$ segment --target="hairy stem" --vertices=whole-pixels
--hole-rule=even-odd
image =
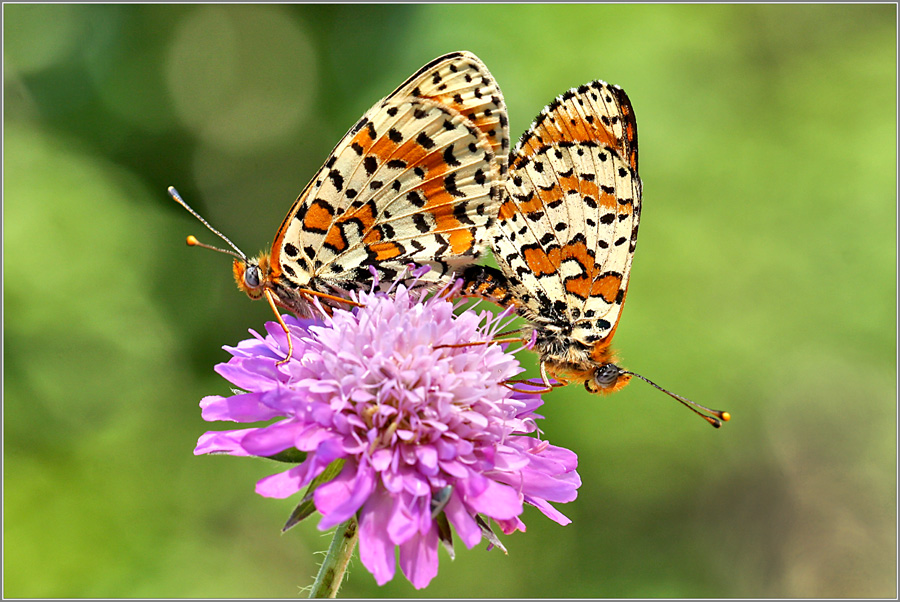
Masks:
[[[309,598],[335,598],[340,587],[358,538],[358,526],[355,516],[335,529],[333,538],[312,588]]]

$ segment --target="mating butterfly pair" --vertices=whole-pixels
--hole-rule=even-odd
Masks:
[[[635,375],[671,395],[717,427],[730,415],[705,408],[669,392],[641,376],[618,367],[610,347],[627,289],[641,211],[641,185],[637,169],[637,129],[631,104],[623,90],[598,80],[566,92],[543,110],[509,156],[508,120],[502,93],[484,64],[470,52],[455,52],[432,60],[369,110],[338,143],[321,169],[300,195],[279,228],[271,251],[251,260],[212,227],[235,251],[234,272],[238,286],[254,299],[265,296],[276,312],[278,305],[302,316],[311,314],[313,296],[330,305],[353,304],[345,295],[351,289],[370,289],[376,281],[388,286],[410,263],[431,267],[417,285],[434,286],[456,274],[464,279],[463,294],[480,296],[504,305],[512,304],[533,328],[543,381],[580,382],[592,393],[616,392]],[[489,241],[500,270],[472,264]],[[172,196],[200,219],[170,187]],[[204,246],[189,236],[189,244]]]

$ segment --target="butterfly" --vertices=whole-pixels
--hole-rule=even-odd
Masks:
[[[418,269],[414,286],[434,287],[477,258],[487,243],[487,234],[498,212],[500,183],[506,174],[509,146],[507,112],[502,93],[485,65],[472,53],[462,51],[443,55],[429,62],[364,114],[337,144],[316,175],[302,191],[277,230],[271,250],[251,259],[198,215],[170,187],[169,194],[236,251],[212,248],[189,236],[188,243],[234,255],[233,270],[238,287],[255,300],[265,296],[278,316],[277,305],[302,317],[313,314],[312,297],[319,297],[325,305],[355,304],[346,297],[349,290],[387,289],[412,264],[431,268],[424,274]]]
[[[642,185],[638,173],[637,123],[631,103],[622,88],[597,80],[568,91],[544,108],[513,150],[491,243],[498,269],[472,265],[463,271],[464,294],[487,298],[504,306],[512,304],[530,325],[545,385],[550,386],[548,375],[561,384],[580,383],[590,392],[604,394],[620,390],[635,376],[668,393],[717,427],[730,418],[728,413],[709,409],[669,392],[643,376],[619,367],[611,343],[621,315],[635,251],[642,204]],[[714,415],[708,417],[694,407]]]

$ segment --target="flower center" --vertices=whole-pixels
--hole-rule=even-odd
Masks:
[[[421,404],[421,407],[414,407],[408,401],[402,404],[396,396],[388,396],[373,403],[367,403],[360,413],[365,425],[366,433],[359,433],[365,437],[367,433],[376,430],[376,435],[370,440],[369,453],[373,453],[378,449],[391,447],[397,443],[395,439],[397,431],[401,429],[413,435],[407,439],[402,441],[403,444],[412,445],[418,444],[423,435],[422,428],[423,416],[426,404]]]

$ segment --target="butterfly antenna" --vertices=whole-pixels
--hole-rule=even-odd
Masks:
[[[235,252],[229,250],[216,247],[199,242],[193,235],[187,236],[187,244],[190,246],[196,246],[212,250],[231,255],[245,262],[247,261],[246,255],[228,238],[212,226],[185,202],[174,187],[171,186],[167,188],[170,196],[197,219],[212,232],[226,242]]]
[[[718,428],[722,427],[722,422],[726,422],[730,420],[730,414],[727,412],[710,409],[681,396],[671,392],[643,376],[633,372],[622,370],[620,374],[626,374],[635,376],[667,394],[677,400],[711,424],[713,427]],[[700,411],[705,411],[713,416],[708,416]]]

